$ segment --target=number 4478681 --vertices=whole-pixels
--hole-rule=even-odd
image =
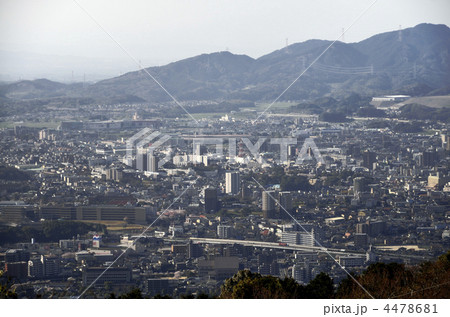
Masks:
[[[435,304],[397,304],[391,305],[387,304],[384,308],[383,310],[384,310],[388,313],[434,313],[432,314],[437,313],[437,305]]]

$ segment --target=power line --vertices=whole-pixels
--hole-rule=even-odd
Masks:
[[[391,299],[396,298],[408,295],[412,295],[412,294],[426,290],[427,290],[439,287],[450,283],[450,281],[446,281],[448,282],[443,283],[428,287],[417,290],[416,290],[406,293],[399,295],[394,296],[388,298]]]
[[[254,123],[270,109],[274,104],[276,102],[299,80],[308,70],[310,68],[333,46],[349,29],[353,27],[353,26],[371,7],[375,5],[375,3],[379,0],[375,0],[352,22],[348,28],[344,30],[344,32],[329,45],[315,58],[309,66],[300,73],[300,75],[295,78],[289,86],[278,95],[269,106],[260,113],[256,119],[252,121]]]

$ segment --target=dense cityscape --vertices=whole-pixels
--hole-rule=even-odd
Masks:
[[[52,129],[17,125],[0,130],[1,170],[1,193],[0,201],[2,280],[10,284],[18,298],[70,298],[82,295],[88,298],[103,298],[137,289],[146,297],[165,296],[177,298],[188,295],[219,296],[223,282],[241,270],[282,278],[288,277],[305,286],[323,271],[337,284],[347,277],[347,271],[361,273],[375,262],[415,265],[435,259],[449,249],[449,168],[450,132],[448,124],[397,119],[398,109],[393,105],[408,96],[391,96],[390,102],[383,102],[384,118],[351,117],[343,123],[326,122],[316,115],[263,112],[250,108],[196,121],[189,118],[163,118],[159,112],[148,113],[146,104],[96,105],[82,111],[87,117],[110,116],[104,120],[79,121],[70,109],[53,108],[8,120],[60,120],[60,125]],[[408,131],[421,125],[420,133]],[[188,109],[198,102],[183,105]]]

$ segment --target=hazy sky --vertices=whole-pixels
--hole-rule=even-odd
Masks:
[[[249,1],[195,0],[188,1],[174,0],[77,0],[106,30],[134,56],[148,66],[156,65],[204,53],[227,50],[233,53],[258,57],[285,46],[287,38],[290,44],[313,38],[335,40],[343,28],[347,28],[374,0],[270,0]],[[106,34],[71,0],[0,0],[0,50],[89,57],[128,58]],[[423,22],[450,25],[450,0],[379,0],[345,35],[345,42],[355,42],[378,33],[410,27]]]

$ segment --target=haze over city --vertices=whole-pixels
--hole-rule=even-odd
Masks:
[[[94,81],[118,75],[139,68],[98,26],[88,15],[98,23],[134,57],[145,67],[162,65],[200,54],[228,50],[235,54],[243,54],[256,58],[291,44],[313,39],[335,40],[373,1],[236,1],[145,1],[137,0],[129,2],[117,1],[57,1],[53,0],[37,1],[9,1],[1,0],[0,8],[0,79],[10,81],[25,79],[47,78],[66,82],[87,80]],[[423,22],[450,25],[450,4],[444,0],[433,1],[431,5],[425,1],[415,0],[388,1],[378,0],[356,24],[350,28],[340,40],[347,43],[356,42],[379,33],[411,27]]]

